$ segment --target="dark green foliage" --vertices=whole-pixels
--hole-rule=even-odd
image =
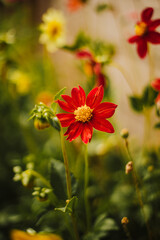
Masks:
[[[53,190],[58,199],[61,200],[65,201],[67,199],[66,190],[66,181],[65,172],[65,168],[63,163],[57,160],[51,160],[49,170],[50,168],[50,181],[53,188]]]
[[[142,112],[143,110],[143,102],[141,98],[141,97],[134,96],[130,96],[129,99],[131,106],[133,109],[134,110],[137,112]]]
[[[154,127],[158,129],[160,128],[160,122],[156,123]]]
[[[130,96],[129,98],[130,104],[134,111],[135,110],[137,112],[143,112],[144,108],[148,108],[153,106],[155,104],[155,100],[157,96],[158,93],[152,88],[153,87],[148,86],[143,90],[143,92],[141,96]]]

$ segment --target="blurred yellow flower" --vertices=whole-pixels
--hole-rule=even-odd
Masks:
[[[9,80],[10,78],[11,83],[15,84],[16,88],[16,90],[20,95],[24,95],[28,94],[29,90],[30,90],[31,84],[29,76],[24,72],[19,70],[13,70],[15,71],[11,71],[9,75]]]
[[[17,229],[11,231],[11,240],[61,240],[63,239],[59,236],[55,234],[44,234],[32,233],[32,234],[19,230],[15,230]]]
[[[1,33],[0,34],[0,43],[13,44],[15,41],[15,30],[13,29],[8,30],[7,32]]]
[[[43,44],[47,46],[46,47],[49,52],[53,52],[57,50],[57,48],[61,48],[65,43],[65,19],[63,15],[60,11],[53,9],[48,9],[48,10],[42,17],[43,22],[40,26],[41,33],[39,41]]]

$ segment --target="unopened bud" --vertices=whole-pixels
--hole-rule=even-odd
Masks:
[[[121,137],[126,139],[127,137],[128,139],[129,133],[128,129],[124,128],[125,129],[122,129],[120,133]]]
[[[125,172],[126,174],[130,173],[133,169],[133,162],[131,161],[127,163],[125,168]]]
[[[121,224],[127,225],[129,222],[128,218],[127,217],[123,217],[121,221]]]
[[[41,130],[42,130],[46,128],[50,127],[50,124],[44,119],[45,120],[39,119],[36,118],[34,121],[34,125],[36,129]]]

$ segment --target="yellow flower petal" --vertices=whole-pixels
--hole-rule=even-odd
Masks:
[[[59,236],[55,234],[37,234],[37,233],[32,235],[20,230],[15,230],[17,229],[11,231],[11,240],[61,240],[63,239]]]

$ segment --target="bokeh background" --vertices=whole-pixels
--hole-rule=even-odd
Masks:
[[[152,129],[149,139],[144,139],[144,116],[134,111],[131,106],[127,96],[140,94],[149,81],[150,71],[148,58],[140,59],[137,54],[134,45],[128,44],[127,39],[133,35],[135,22],[139,19],[140,12],[146,7],[154,7],[154,18],[158,18],[160,10],[160,0],[117,0],[111,1],[91,0],[83,7],[72,13],[67,9],[67,0],[25,0],[21,1],[7,0],[0,0],[0,140],[0,240],[9,239],[9,233],[12,228],[19,228],[24,229],[37,226],[37,230],[47,229],[50,217],[42,219],[38,225],[35,215],[41,213],[41,209],[47,207],[36,202],[33,198],[31,189],[27,189],[13,181],[13,166],[20,165],[24,170],[28,162],[33,162],[38,170],[44,175],[48,174],[48,164],[50,159],[62,159],[59,136],[55,130],[47,129],[39,133],[34,127],[32,121],[28,121],[30,111],[42,96],[52,99],[55,94],[63,87],[67,87],[66,93],[70,94],[72,87],[80,85],[85,87],[87,79],[81,68],[79,60],[72,53],[62,49],[52,53],[48,53],[39,42],[39,25],[42,20],[42,15],[49,8],[53,7],[63,12],[66,19],[67,33],[67,44],[72,44],[80,31],[84,32],[94,40],[98,39],[113,45],[115,50],[112,63],[105,67],[105,74],[110,78],[110,100],[118,105],[117,111],[112,120],[116,130],[115,134],[106,137],[105,133],[96,133],[95,139],[91,143],[89,147],[90,158],[92,159],[92,174],[98,183],[104,195],[103,208],[96,210],[103,213],[103,209],[110,209],[109,214],[118,224],[121,218],[127,213],[135,212],[131,229],[134,239],[148,239],[140,233],[144,226],[137,227],[142,220],[136,207],[131,207],[130,203],[134,192],[130,186],[125,183],[126,179],[123,173],[126,157],[123,142],[120,138],[120,129],[125,128],[129,129],[133,152],[138,160],[136,165],[146,164],[140,175],[145,175],[148,166],[153,165],[158,166],[159,154],[152,149],[159,145],[160,135],[159,130]],[[160,60],[160,46],[151,45],[151,57],[153,61],[155,78],[160,76],[159,64]],[[151,152],[139,162],[140,157],[139,150],[145,141],[151,142]],[[69,155],[72,159],[80,153],[80,143],[76,142],[72,144],[67,144]],[[155,212],[160,207],[156,205],[159,198],[157,196],[154,207],[146,204],[146,212],[154,222]],[[96,12],[96,6],[101,3],[110,4],[112,9]],[[76,163],[71,159],[71,169],[79,176],[79,162]],[[153,107],[151,122],[153,126],[157,119]],[[158,185],[152,185],[158,195]],[[139,238],[133,233],[136,226]],[[146,191],[146,195],[150,193],[150,185]],[[109,239],[118,239],[116,234]],[[154,193],[152,199],[145,201],[151,203],[154,198]],[[158,221],[155,226],[158,235]],[[96,200],[93,205],[97,206]],[[60,226],[61,221],[55,228]],[[122,228],[121,233],[123,238]]]

